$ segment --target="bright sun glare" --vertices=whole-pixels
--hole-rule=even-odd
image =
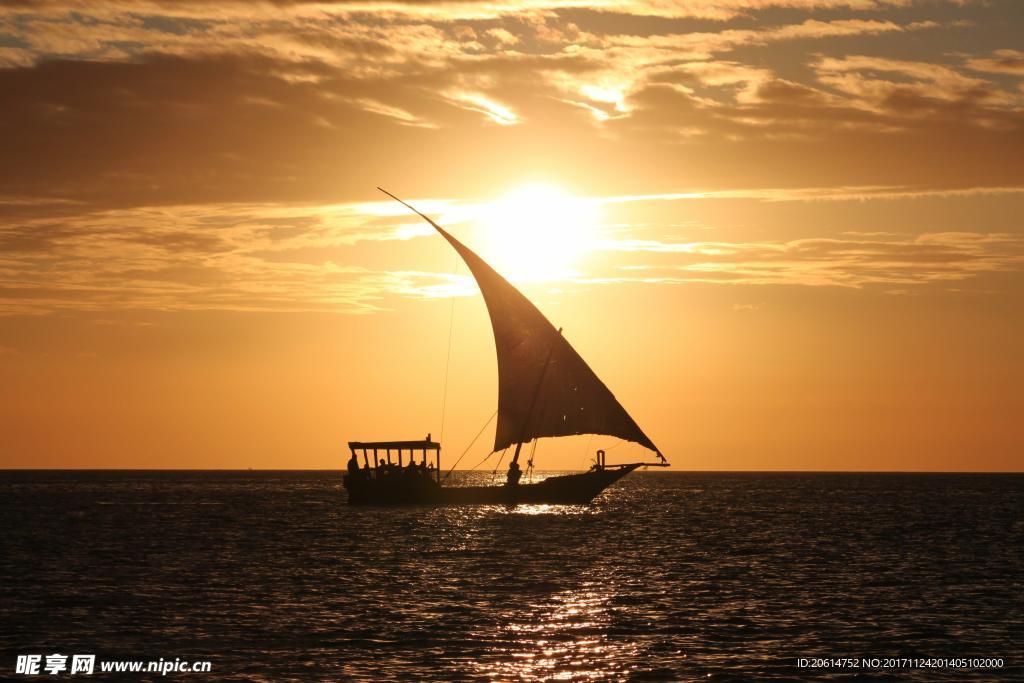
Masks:
[[[544,184],[532,184],[515,189],[485,206],[480,221],[487,247],[485,251],[494,267],[505,276],[516,281],[550,281],[570,277],[575,274],[574,267],[597,237],[598,215],[596,202],[570,195],[555,186]]]

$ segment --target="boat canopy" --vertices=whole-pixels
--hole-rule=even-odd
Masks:
[[[428,439],[420,441],[395,441],[373,442],[348,442],[350,450],[360,450],[364,451],[369,450],[412,450],[416,451],[423,450],[440,450],[440,443]]]
[[[370,473],[370,453],[373,457],[373,469],[378,470],[385,462],[389,467],[392,463],[392,450],[396,451],[398,466],[402,468],[405,464],[403,457],[404,452],[408,451],[410,467],[414,463],[417,452],[421,454],[421,466],[427,469],[427,451],[434,451],[434,460],[430,466],[439,484],[440,481],[440,468],[441,464],[440,443],[432,441],[429,434],[425,440],[366,442],[352,441],[348,443],[354,462],[358,465],[357,451],[362,455],[365,472]],[[379,458],[379,452],[384,453]]]

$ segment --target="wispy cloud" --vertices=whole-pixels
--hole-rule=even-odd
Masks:
[[[651,260],[617,266],[624,274],[609,277],[583,278],[583,282],[637,282],[679,284],[696,282],[725,284],[827,286],[858,288],[873,286],[917,286],[966,280],[984,273],[1024,270],[1024,237],[1007,234],[959,233],[924,233],[912,238],[849,233],[837,238],[802,239],[783,242],[707,242],[673,243],[629,240],[605,243],[607,250],[659,257],[657,262]]]
[[[459,293],[462,282],[447,274],[370,268],[337,262],[337,253],[358,242],[389,240],[403,241],[422,233],[422,224],[405,217],[398,219],[372,205],[354,204],[345,206],[289,207],[262,205],[235,205],[143,208],[53,219],[27,220],[0,228],[0,312],[11,313],[42,313],[64,309],[96,311],[126,309],[182,310],[211,309],[365,313],[379,310],[387,296],[435,296],[437,292]]]
[[[876,0],[749,0],[660,2],[548,0],[517,2],[260,3],[129,0],[98,4],[55,0],[9,3],[0,8],[1,137],[18,142],[5,146],[0,182],[12,194],[81,200],[104,207],[256,200],[311,202],[356,197],[366,175],[408,172],[408,178],[422,178],[437,155],[486,144],[501,158],[523,150],[522,139],[556,141],[563,152],[548,162],[554,173],[572,173],[597,149],[610,166],[638,168],[654,191],[663,191],[662,178],[685,177],[695,185],[722,185],[721,177],[691,178],[692,170],[712,167],[726,147],[757,178],[736,185],[763,187],[778,180],[772,159],[791,159],[792,185],[820,182],[821,170],[852,149],[877,149],[826,180],[826,184],[1024,185],[1011,151],[1021,141],[1024,92],[1014,80],[1020,51],[1003,47],[972,55],[949,55],[934,46],[962,31],[982,31],[924,3]],[[942,139],[948,155],[977,163],[941,166],[918,153],[924,137]],[[907,58],[895,47],[910,32],[919,38],[916,58]],[[959,12],[975,11],[972,3],[953,2]],[[389,162],[402,155],[402,170]],[[463,159],[462,171],[478,166]]]
[[[522,121],[511,108],[498,102],[484,94],[458,91],[452,91],[445,94],[446,98],[457,106],[482,114],[492,122],[505,126],[518,124]]]
[[[399,107],[388,105],[369,98],[360,98],[354,101],[357,105],[366,110],[389,118],[403,125],[426,128],[437,128],[438,126]]]
[[[1024,77],[1024,51],[1011,49],[994,50],[991,56],[968,59],[967,65],[971,70],[982,72],[1008,74]]]
[[[910,96],[950,102],[966,100],[983,101],[993,105],[1015,105],[1020,103],[1020,98],[1000,90],[984,79],[965,75],[952,67],[938,64],[864,56],[849,56],[842,58],[822,58],[815,64],[820,81],[858,99],[857,101],[871,109],[890,110],[900,107]],[[894,74],[910,80],[899,81],[877,77],[878,73]]]
[[[730,190],[711,189],[686,192],[602,197],[595,201],[608,204],[632,202],[669,201],[704,199],[748,199],[775,202],[862,201],[876,199],[915,199],[926,198],[1013,195],[1024,194],[1024,187],[974,187],[932,188],[924,187],[879,185],[873,186],[799,187],[781,188],[753,188]]]
[[[407,241],[434,234],[428,226],[391,201],[324,206],[216,205],[144,208],[15,221],[0,228],[0,313],[41,314],[64,310],[101,311],[141,309],[154,310],[325,311],[363,315],[391,307],[399,298],[440,298],[475,294],[475,284],[464,274],[416,269],[422,245],[403,247]],[[581,286],[635,281],[652,285],[700,282],[723,284],[909,288],[962,281],[988,273],[1024,270],[1024,237],[1001,233],[933,232],[910,237],[885,233],[856,233],[786,241],[677,241],[637,237],[627,226],[589,247],[607,256],[588,264],[572,281]],[[446,200],[416,201],[448,225],[457,227],[481,214],[483,204]],[[726,199],[712,194],[594,198],[589,201],[608,203]],[[772,200],[771,192],[747,198]],[[371,247],[378,242],[391,245],[384,251]]]

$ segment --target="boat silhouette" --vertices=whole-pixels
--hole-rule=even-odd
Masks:
[[[434,221],[388,191],[377,188],[426,220],[461,255],[479,286],[490,317],[498,361],[499,387],[496,434],[492,453],[516,447],[502,486],[445,486],[441,476],[441,445],[429,437],[420,441],[348,442],[351,455],[344,481],[351,504],[587,504],[609,486],[641,466],[669,466],[664,456],[566,339],[528,299],[481,258]],[[659,461],[606,464],[604,451],[598,450],[595,465],[587,472],[549,477],[534,483],[521,483],[520,457],[523,445],[540,438],[581,434],[606,435],[634,442],[652,451]],[[534,468],[531,456],[526,469]]]

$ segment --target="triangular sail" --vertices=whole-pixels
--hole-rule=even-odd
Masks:
[[[495,340],[499,377],[498,419],[494,447],[496,451],[537,438],[583,434],[611,435],[637,443],[663,456],[610,391],[560,333],[530,301],[475,253],[422,213],[402,202],[430,223],[452,246],[464,260],[480,287],[490,316]]]

